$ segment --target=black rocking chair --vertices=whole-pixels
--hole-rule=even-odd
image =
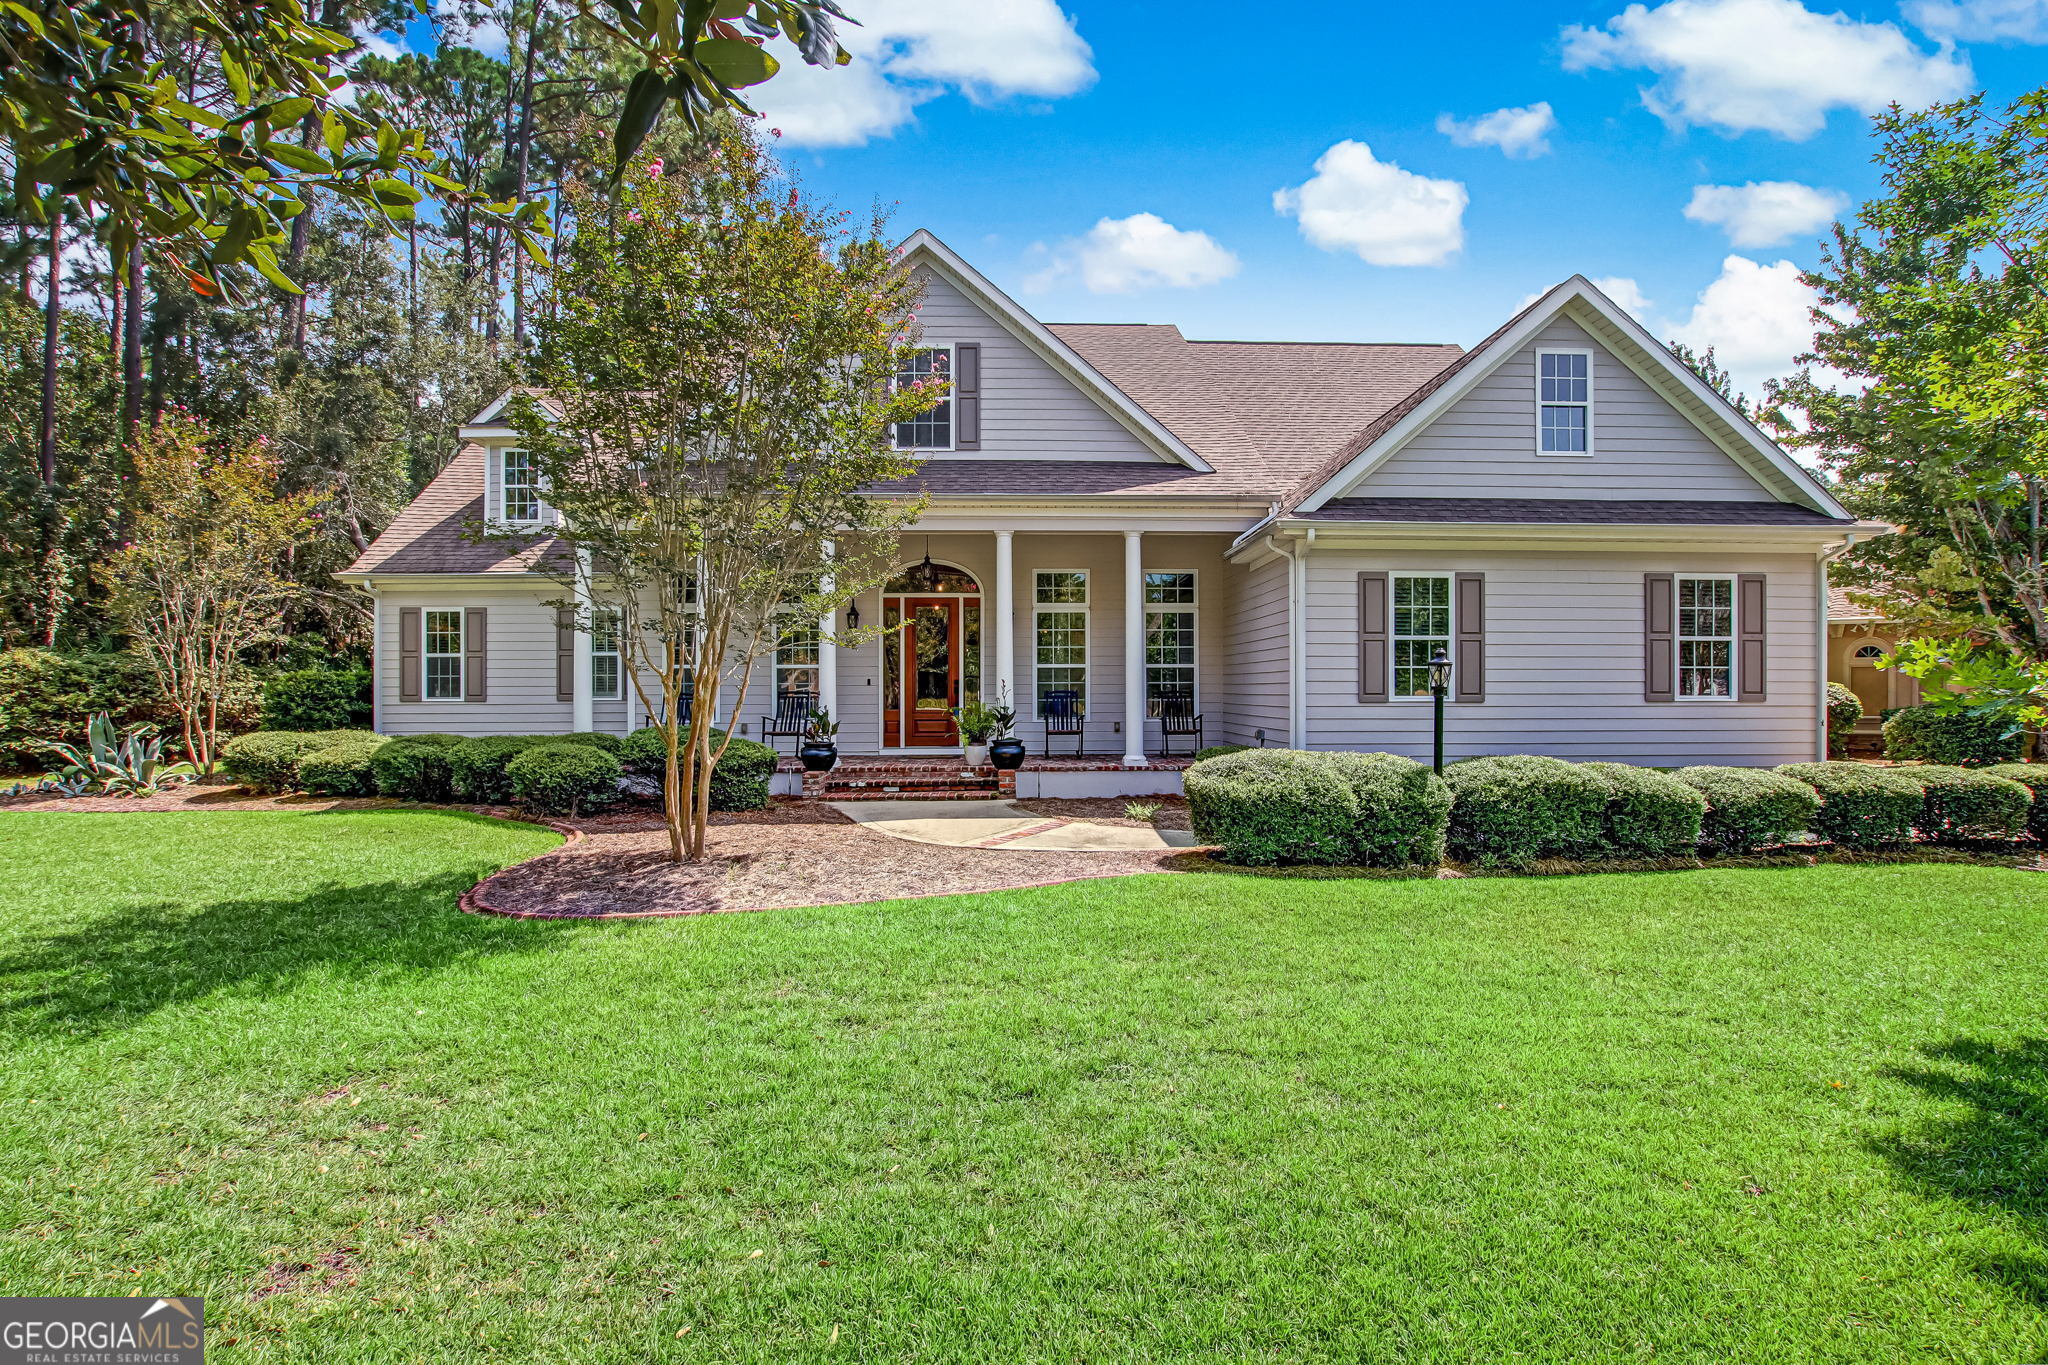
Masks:
[[[778,693],[774,715],[762,717],[761,740],[772,748],[777,738],[792,738],[801,743],[808,731],[808,726],[815,709],[816,694],[806,691]]]
[[[1042,694],[1040,706],[1045,735],[1045,756],[1050,757],[1050,745],[1055,736],[1073,736],[1076,742],[1075,756],[1081,756],[1084,746],[1083,731],[1085,716],[1080,704],[1079,692],[1071,690],[1051,690]]]
[[[1161,693],[1157,700],[1158,710],[1157,714],[1161,729],[1161,756],[1172,756],[1172,741],[1175,736],[1193,736],[1193,746],[1190,752],[1199,752],[1202,747],[1203,725],[1201,715],[1194,710],[1193,694],[1183,691]]]

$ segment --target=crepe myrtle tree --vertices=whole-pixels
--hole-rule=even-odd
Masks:
[[[850,229],[848,216],[812,202],[779,174],[746,134],[729,124],[717,129],[685,168],[637,164],[612,194],[601,184],[571,184],[565,191],[578,228],[537,312],[536,391],[512,404],[512,419],[559,523],[549,528],[580,626],[616,630],[627,680],[666,739],[665,799],[672,857],[683,862],[704,857],[711,775],[730,741],[706,724],[682,725],[684,715],[708,721],[725,678],[731,714],[740,714],[755,665],[793,621],[817,621],[883,580],[893,560],[896,532],[920,513],[923,502],[867,496],[864,487],[915,472],[917,456],[891,448],[890,425],[933,407],[945,394],[944,382],[899,386],[894,380],[914,338],[917,286],[881,237],[879,220]]]

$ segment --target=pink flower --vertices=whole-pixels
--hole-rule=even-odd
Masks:
[[[636,223],[642,221],[641,215],[636,210],[628,213],[628,221]]]
[[[663,173],[664,163],[663,159],[657,158],[649,163],[648,169],[649,178],[657,178]]]

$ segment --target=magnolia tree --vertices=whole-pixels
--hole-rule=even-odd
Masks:
[[[220,704],[243,674],[248,651],[282,637],[283,612],[304,592],[286,570],[291,549],[314,533],[316,517],[309,496],[284,496],[278,488],[279,462],[259,444],[212,446],[206,425],[179,411],[145,433],[134,451],[130,540],[109,561],[105,570],[115,609],[153,672],[163,697],[179,717],[186,755],[203,772],[215,761]]]
[[[744,134],[728,128],[709,137],[689,167],[636,166],[615,195],[574,183],[564,193],[577,228],[538,312],[537,395],[515,403],[512,419],[559,523],[551,529],[581,628],[616,632],[629,683],[666,741],[665,803],[673,858],[703,858],[712,773],[731,739],[684,717],[711,718],[724,679],[730,713],[739,715],[755,665],[793,623],[818,621],[882,580],[893,560],[896,532],[921,512],[922,502],[865,496],[864,487],[915,472],[916,458],[891,448],[889,425],[927,410],[943,397],[943,384],[895,385],[915,321],[916,287],[871,222],[850,230],[847,215],[816,206],[785,180]]]

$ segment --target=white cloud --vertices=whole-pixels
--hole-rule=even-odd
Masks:
[[[1911,107],[1959,96],[1974,82],[1967,58],[1947,48],[1925,53],[1894,24],[1860,22],[1840,13],[1818,14],[1794,0],[1667,0],[1653,8],[1636,2],[1598,29],[1572,25],[1563,32],[1565,68],[1646,68],[1660,78],[1641,93],[1646,107],[1671,124],[1712,126],[1731,133],[1758,130],[1799,141],[1820,132],[1831,109],[1850,108],[1869,115],[1896,101]]]
[[[1780,244],[1796,236],[1809,234],[1832,222],[1850,202],[1846,195],[1796,182],[1780,181],[1750,182],[1740,185],[1697,185],[1683,213],[1688,219],[1721,227],[1735,247],[1762,247]]]
[[[2048,0],[1915,0],[1902,6],[1906,19],[1926,32],[1942,39],[1964,41],[2013,41],[2027,43],[2048,43]]]
[[[1720,275],[1699,293],[1688,320],[1669,328],[1665,334],[1699,351],[1714,347],[1717,361],[1732,374],[1739,391],[1760,398],[1765,379],[1783,377],[1795,371],[1794,357],[1810,349],[1815,330],[1809,311],[1819,303],[1816,293],[1800,279],[1799,268],[1787,259],[1766,265],[1739,255],[1725,257]],[[1815,376],[1825,382],[1836,375],[1818,369]]]
[[[1636,280],[1626,277],[1601,277],[1590,280],[1593,285],[1625,311],[1642,321],[1646,317],[1652,305]]]
[[[1241,265],[1237,256],[1202,231],[1179,229],[1156,215],[1145,211],[1122,219],[1101,218],[1086,235],[1068,240],[1051,251],[1051,265],[1026,281],[1026,288],[1041,290],[1075,276],[1089,292],[1101,294],[1130,292],[1153,287],[1187,288],[1211,284],[1235,275]]]
[[[349,56],[373,55],[386,60],[394,60],[408,51],[403,34],[392,32],[379,32],[368,25],[358,23],[353,30],[353,35],[361,46]]]
[[[1304,237],[1326,251],[1352,251],[1370,264],[1385,266],[1425,266],[1445,263],[1463,247],[1462,215],[1470,199],[1462,182],[1423,176],[1375,158],[1367,144],[1348,140],[1333,145],[1315,164],[1315,175],[1299,187],[1277,190],[1272,198],[1276,212],[1297,217]]]
[[[481,12],[459,0],[436,0],[433,9],[434,17],[439,21],[444,41],[450,45],[465,46],[495,58],[506,58],[509,53],[509,38],[502,24],[487,12]]]
[[[888,135],[914,120],[917,105],[955,91],[982,105],[1020,96],[1055,98],[1082,91],[1096,79],[1089,47],[1054,0],[985,0],[971,7],[952,0],[866,0],[857,11],[862,24],[841,26],[841,41],[855,58],[848,67],[810,67],[785,43],[777,43],[780,74],[751,92],[750,100],[791,144],[809,146],[850,146]]]
[[[1542,156],[1552,150],[1547,136],[1559,126],[1550,104],[1546,101],[1523,107],[1507,107],[1466,120],[1460,120],[1447,113],[1438,115],[1435,128],[1459,146],[1496,146],[1510,159],[1527,159]]]

